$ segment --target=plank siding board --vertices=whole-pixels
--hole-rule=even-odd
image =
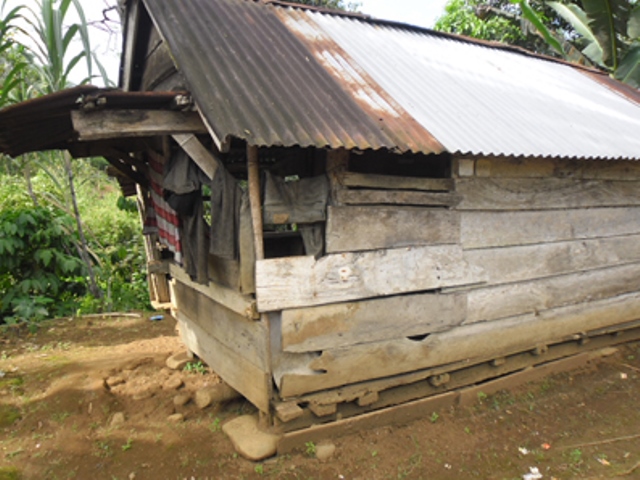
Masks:
[[[640,183],[624,181],[570,179],[550,178],[541,179],[531,178],[525,179],[511,178],[507,179],[495,178],[465,178],[456,180],[456,190],[461,196],[462,200],[458,206],[458,210],[519,210],[603,207],[640,205]]]
[[[483,281],[481,272],[471,269],[464,259],[462,249],[456,245],[442,245],[326,255],[317,260],[312,257],[294,257],[271,259],[258,261],[256,267],[256,286],[258,310],[264,312],[349,301],[354,300],[401,294],[476,283]]]
[[[413,205],[420,206],[451,207],[456,206],[460,200],[458,193],[438,192],[429,192],[398,190],[375,190],[363,189],[361,190],[337,190],[336,197],[339,204],[352,205]]]
[[[253,364],[264,371],[268,370],[267,332],[263,323],[250,320],[222,306],[201,293],[177,281],[174,286],[177,308],[209,335]]]
[[[463,247],[467,249],[521,245],[556,242],[569,240],[628,235],[640,233],[640,208],[621,207],[614,208],[570,209],[564,210],[508,212],[466,211],[461,213],[461,239]]]
[[[439,191],[447,192],[454,189],[454,183],[453,179],[447,179],[391,176],[387,175],[366,174],[351,172],[345,172],[338,176],[338,181],[343,185],[349,187],[365,187],[377,189],[400,190]]]
[[[462,323],[466,317],[466,294],[419,294],[370,300],[282,311],[282,345],[284,350],[290,352],[310,352],[389,339],[428,334],[449,329]]]
[[[326,249],[327,253],[370,250],[418,245],[459,244],[460,236],[460,219],[458,213],[450,210],[403,207],[388,207],[376,206],[366,207],[352,206],[350,207],[329,207],[327,216]]]
[[[316,371],[316,375],[285,374],[282,379],[280,397],[285,398],[344,385],[467,360],[471,362],[476,358],[498,357],[516,353],[523,350],[532,349],[532,339],[541,345],[559,342],[577,333],[591,331],[640,319],[640,293],[633,293],[609,299],[554,309],[532,314],[508,318],[491,322],[481,322],[463,326],[444,332],[432,334],[422,341],[413,341],[409,339],[384,341],[324,351],[321,356],[311,362],[308,367]]]
[[[468,316],[465,323],[494,320],[507,317],[537,312],[552,308],[581,303],[586,299],[590,301],[608,298],[640,290],[640,263],[632,264],[529,281],[472,290],[468,292]]]
[[[465,251],[465,257],[471,266],[483,270],[487,285],[503,284],[595,269],[640,261],[640,235],[629,235],[627,236],[578,240],[553,243],[470,250]]]
[[[180,327],[180,333],[183,341],[187,347],[206,362],[226,383],[239,392],[259,409],[264,412],[268,412],[270,405],[270,375],[247,360],[244,352],[238,352],[229,348],[212,336],[195,322],[179,311],[177,316]]]
[[[640,162],[635,161],[579,160],[528,158],[516,159],[490,158],[480,158],[475,161],[475,174],[479,177],[508,178],[547,178],[551,177],[562,178],[632,181],[634,182],[640,180]]]
[[[255,302],[250,296],[244,295],[236,290],[215,283],[210,281],[208,285],[199,284],[192,281],[187,273],[179,266],[173,263],[169,265],[171,277],[175,279],[210,298],[216,302],[233,311],[248,318],[256,318],[256,311]]]

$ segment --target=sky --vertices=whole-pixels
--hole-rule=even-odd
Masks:
[[[425,27],[432,27],[438,17],[443,13],[444,7],[448,0],[354,0],[360,4],[359,11],[377,18],[397,21]],[[121,49],[121,40],[118,36],[104,32],[93,26],[91,30],[92,47],[96,52],[101,62],[107,70],[112,80],[117,83],[118,79],[119,60],[118,56]],[[102,12],[106,5],[115,4],[114,0],[81,0],[87,21],[97,21],[103,18]],[[31,0],[9,0],[8,5],[19,3],[36,3]],[[110,12],[111,18],[117,18],[116,12]],[[97,78],[93,83],[100,85],[102,84]],[[83,78],[80,72],[77,77]],[[74,20],[70,16],[70,22]]]

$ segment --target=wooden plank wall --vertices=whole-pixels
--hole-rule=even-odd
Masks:
[[[269,411],[270,389],[271,385],[268,346],[268,327],[262,322],[249,319],[224,307],[204,294],[174,279],[173,289],[176,305],[176,315],[180,325],[181,334],[186,346],[200,357],[226,382],[249,400],[263,412]]]
[[[461,200],[443,208],[396,204],[397,199],[410,198],[400,193],[383,205],[372,205],[370,199],[344,195],[349,187],[383,188],[384,182],[377,176],[343,174],[344,188],[336,193],[336,204],[329,208],[326,238],[328,255],[317,260],[304,257],[263,261],[257,267],[257,304],[260,311],[281,310],[281,347],[290,365],[298,353],[302,365],[276,377],[281,398],[302,398],[314,392],[380,379],[449,363],[509,354],[561,341],[575,336],[640,318],[640,164],[633,162],[522,160],[480,158],[455,161],[455,191],[446,191],[445,184],[425,188],[426,183],[399,179],[392,184],[393,189],[435,190]]]

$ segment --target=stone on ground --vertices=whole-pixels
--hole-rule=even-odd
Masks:
[[[181,352],[170,356],[166,361],[166,365],[169,369],[174,370],[181,370],[192,360],[192,356],[189,352]]]
[[[235,399],[241,396],[237,391],[225,383],[221,383],[210,387],[202,389],[196,392],[194,400],[199,409],[204,409],[214,403],[219,403]]]
[[[116,414],[115,412],[111,419],[110,424],[111,427],[116,427],[121,425],[125,423],[125,414],[122,412],[117,412]]]
[[[322,460],[327,460],[331,458],[334,454],[336,450],[336,446],[332,443],[327,441],[323,441],[316,445],[316,451],[315,455],[317,459]]]
[[[252,461],[259,461],[272,456],[276,454],[277,446],[280,436],[261,431],[258,427],[258,420],[257,416],[249,415],[244,415],[232,420],[228,422],[222,427],[223,431],[230,439],[237,452],[244,457]]]
[[[168,421],[174,423],[180,423],[184,421],[184,415],[180,413],[176,413],[169,416],[167,418]]]
[[[191,399],[191,395],[188,393],[183,393],[176,395],[173,400],[174,405],[177,407],[183,406],[187,404]]]
[[[183,380],[178,376],[177,375],[169,378],[163,383],[162,388],[166,390],[176,390],[180,388],[183,384]]]

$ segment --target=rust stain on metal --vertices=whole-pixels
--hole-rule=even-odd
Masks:
[[[446,148],[397,102],[342,48],[316,25],[310,17],[302,12],[280,9],[276,13],[287,27],[296,35],[314,57],[335,79],[343,90],[349,94],[366,114],[377,122],[380,129],[393,140],[396,145],[387,145],[387,147],[401,152],[442,153]]]

